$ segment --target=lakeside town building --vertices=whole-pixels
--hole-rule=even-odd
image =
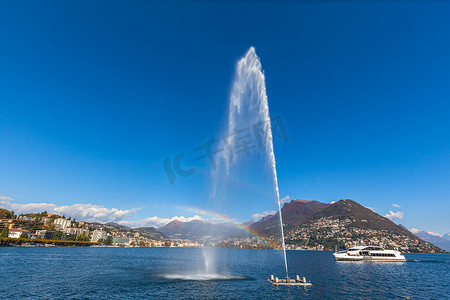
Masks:
[[[103,240],[107,237],[107,233],[105,231],[99,230],[97,230],[97,229],[93,231],[92,236],[90,240],[92,242],[97,242],[102,239]]]
[[[64,218],[59,218],[55,220],[54,219],[55,230],[65,229],[71,227],[72,223],[72,221]]]
[[[23,233],[25,233],[27,236],[28,237],[30,233],[29,231],[20,229],[16,229],[12,228],[14,229],[10,229],[8,234],[8,238],[20,238]]]

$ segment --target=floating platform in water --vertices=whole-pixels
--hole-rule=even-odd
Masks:
[[[268,277],[268,281],[275,285],[287,285],[306,286],[311,286],[312,284],[311,282],[307,282],[305,277],[300,278],[299,275],[296,275],[296,279],[294,280],[293,280],[288,277],[285,278],[287,279],[280,279],[271,275],[269,279]]]

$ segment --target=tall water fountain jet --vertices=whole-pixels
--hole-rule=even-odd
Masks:
[[[265,78],[259,58],[256,54],[254,47],[250,47],[244,56],[237,62],[234,81],[232,87],[229,103],[229,107],[228,118],[224,136],[225,147],[225,151],[218,152],[214,158],[217,163],[217,167],[212,169],[212,177],[213,181],[212,194],[212,198],[216,197],[218,185],[224,172],[229,175],[233,166],[237,163],[240,157],[248,150],[238,137],[238,133],[242,132],[244,128],[251,128],[251,130],[257,130],[263,136],[259,140],[258,153],[266,159],[265,165],[268,165],[270,174],[277,201],[280,221],[282,248],[285,267],[287,278],[288,272],[282,216],[276,168],[276,163],[273,145],[273,140],[265,82]],[[209,262],[210,254],[205,251],[205,261]],[[235,150],[238,146],[242,149],[239,157]],[[246,162],[240,159],[240,164]]]

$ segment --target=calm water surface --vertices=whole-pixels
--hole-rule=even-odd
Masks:
[[[265,280],[272,274],[281,277],[285,276],[282,258],[276,250],[214,249],[215,269],[211,274],[204,274],[204,249],[172,248],[17,248],[2,247],[0,251],[0,298],[5,299],[25,298],[30,299],[121,299],[138,298],[155,299],[159,298],[178,299],[352,299],[450,299],[450,255],[406,254],[406,263],[335,262],[331,252],[299,251],[288,251],[289,272],[293,278],[295,274],[303,275],[314,284],[310,287],[274,286]]]

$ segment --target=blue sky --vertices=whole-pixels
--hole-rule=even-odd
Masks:
[[[210,166],[206,160],[198,160],[195,149],[221,133],[236,62],[250,46],[254,46],[264,69],[271,115],[281,117],[290,141],[277,140],[275,146],[280,194],[295,199],[311,199],[328,202],[351,198],[383,215],[398,216],[394,221],[412,227],[440,233],[450,232],[449,146],[450,46],[449,3],[439,1],[379,2],[335,1],[243,1],[89,1],[36,3],[15,1],[0,3],[0,205],[20,211],[45,209],[99,221],[129,221],[123,224],[162,224],[172,217],[193,218],[197,213],[184,208],[213,209],[210,199]],[[197,169],[192,176],[180,177],[170,184],[162,162],[167,157],[173,158],[180,152],[186,153],[182,165]],[[261,198],[243,206],[241,217],[275,209],[272,199]],[[247,199],[232,199],[229,204],[237,207]]]

